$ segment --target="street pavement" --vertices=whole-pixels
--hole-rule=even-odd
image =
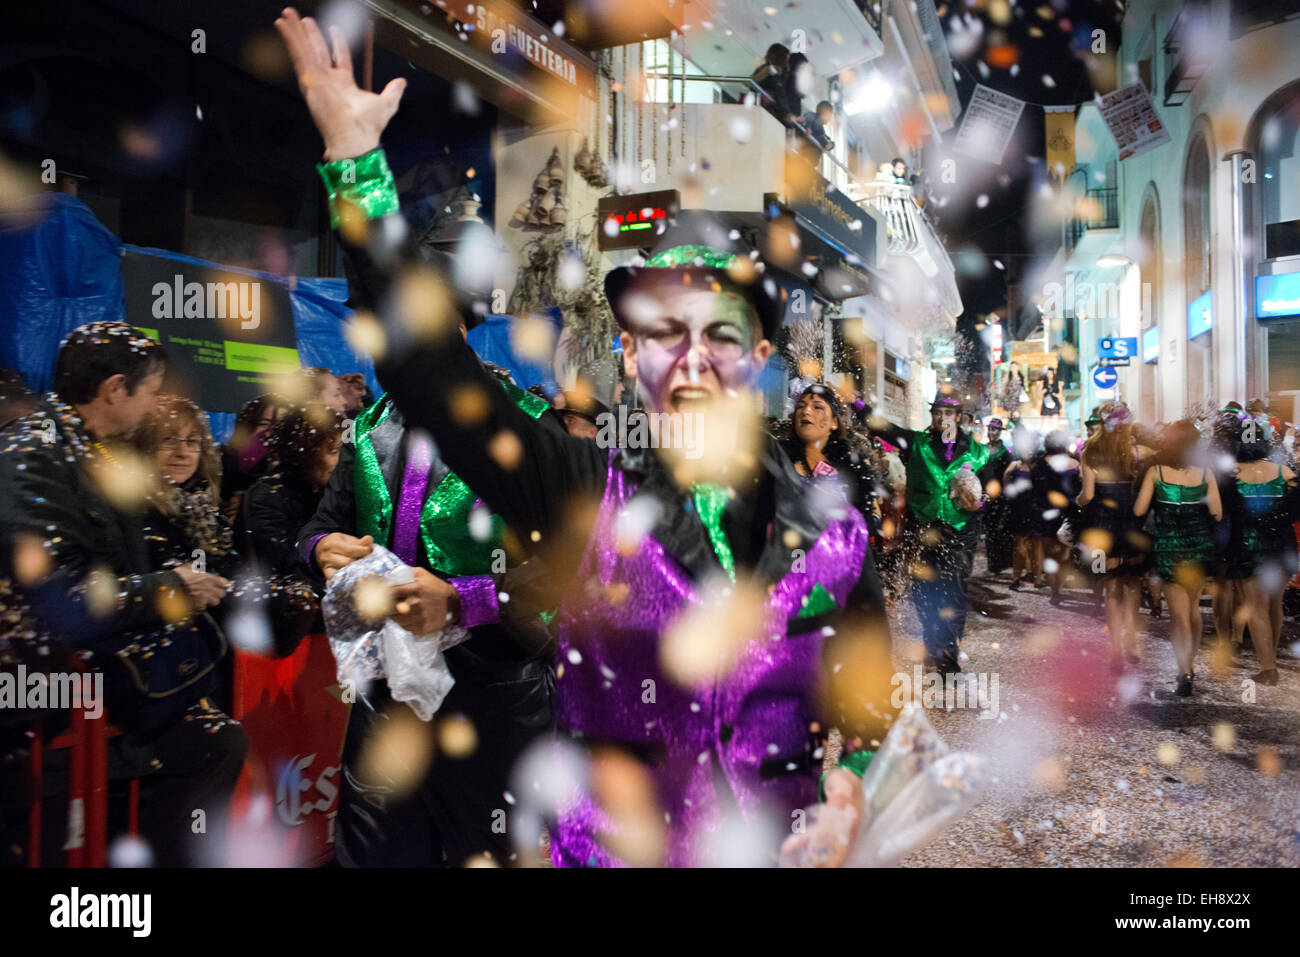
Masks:
[[[987,596],[969,616],[962,648],[965,672],[986,672],[990,699],[997,677],[997,717],[981,718],[978,707],[927,710],[928,717],[953,750],[978,752],[991,762],[992,783],[982,803],[904,865],[923,867],[974,866],[1300,866],[1300,661],[1286,649],[1300,640],[1296,621],[1286,622],[1278,687],[1256,686],[1248,678],[1259,669],[1250,653],[1237,666],[1212,653],[1213,631],[1208,604],[1203,606],[1206,633],[1196,662],[1196,694],[1186,699],[1173,695],[1176,669],[1168,636],[1169,619],[1139,612],[1141,662],[1121,676],[1112,675],[1104,615],[1087,590],[1066,590],[1063,606],[1052,607],[1047,589],[1008,590],[1009,574],[989,577],[979,556],[971,594]],[[909,671],[919,629],[906,599],[894,609],[894,633],[900,668]]]

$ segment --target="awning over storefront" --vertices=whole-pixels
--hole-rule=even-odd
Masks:
[[[598,87],[595,63],[590,54],[564,41],[541,22],[500,0],[478,3],[471,0],[361,0],[375,15],[375,41],[417,66],[452,81],[467,83],[476,95],[528,123],[540,124],[570,119],[577,114],[580,96],[595,101]]]

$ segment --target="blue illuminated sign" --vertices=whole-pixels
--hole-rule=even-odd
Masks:
[[[1258,275],[1255,280],[1255,314],[1258,319],[1266,319],[1288,317],[1300,317],[1300,272],[1280,275]]]
[[[1099,339],[1098,356],[1106,358],[1130,358],[1136,355],[1138,342],[1136,337],[1123,338],[1119,337],[1104,337]]]
[[[1142,334],[1142,344],[1141,357],[1143,363],[1149,363],[1157,361],[1159,354],[1159,330],[1158,326],[1153,326]]]
[[[1206,291],[1189,305],[1187,312],[1187,336],[1190,340],[1212,329],[1212,291]]]

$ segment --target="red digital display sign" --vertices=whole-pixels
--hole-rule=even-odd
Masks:
[[[675,189],[602,198],[597,205],[600,224],[598,247],[602,250],[637,248],[648,248],[654,245],[656,237],[661,234],[669,219],[675,216],[680,207],[679,194]]]

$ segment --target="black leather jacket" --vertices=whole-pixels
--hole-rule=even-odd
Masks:
[[[179,716],[189,704],[211,691],[217,661],[225,654],[224,639],[205,616],[169,623],[164,615],[180,606],[183,585],[176,572],[162,569],[151,559],[142,527],[144,505],[109,501],[92,474],[99,452],[93,452],[93,441],[72,409],[51,395],[36,410],[11,424],[0,435],[0,541],[40,543],[49,559],[48,575],[38,582],[20,583],[14,564],[15,548],[0,548],[0,663],[48,651],[81,653],[88,668],[105,672],[111,719],[130,730],[160,726]]]

